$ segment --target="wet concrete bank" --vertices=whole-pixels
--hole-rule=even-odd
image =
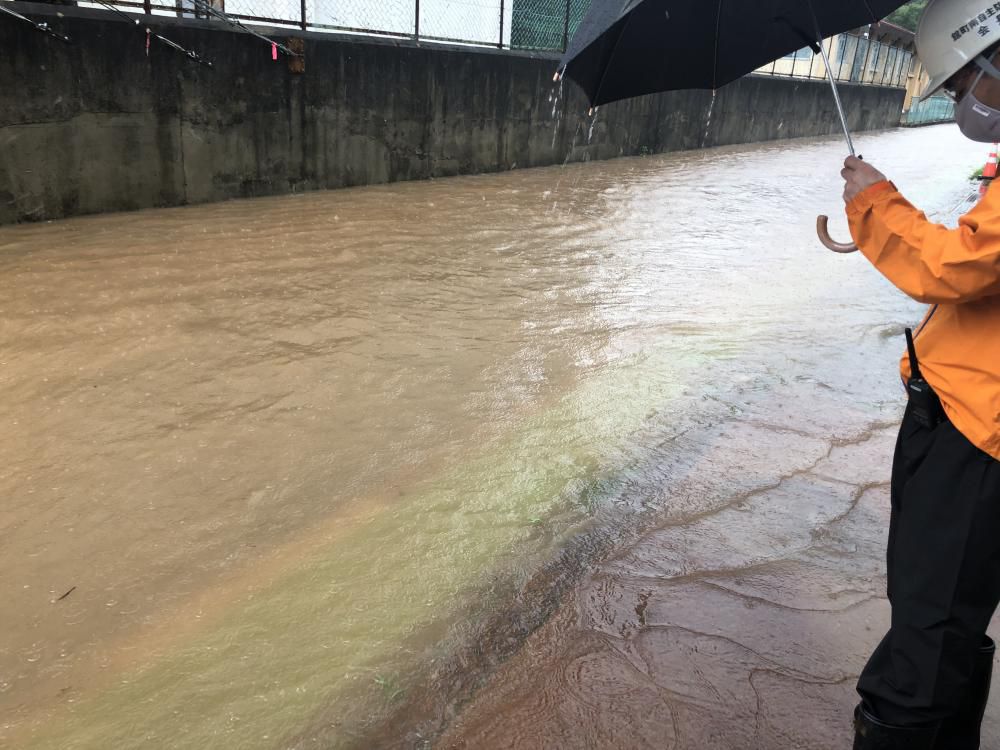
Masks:
[[[851,746],[850,714],[857,701],[854,685],[862,666],[890,623],[884,593],[883,558],[889,507],[886,464],[893,447],[895,425],[875,425],[871,430],[834,445],[808,468],[787,473],[778,483],[754,493],[733,496],[730,505],[709,516],[655,529],[598,567],[516,657],[508,662],[436,746],[453,750],[473,748],[659,748],[731,750],[842,750]],[[1000,704],[993,699],[984,724],[984,748],[1000,743]],[[770,458],[780,461],[783,451],[777,442]]]
[[[48,6],[25,3],[21,10],[53,24],[75,41],[68,46],[17,22],[0,25],[0,165],[0,223],[44,220],[75,215],[521,168],[612,157],[836,133],[839,126],[827,84],[755,76],[723,88],[714,101],[710,92],[681,92],[608,106],[590,118],[583,97],[572,84],[553,84],[553,58],[490,50],[305,34],[305,73],[291,73],[284,58],[275,63],[263,41],[198,22],[144,19],[150,26],[214,62],[211,70],[154,41],[147,58],[143,30],[101,12]],[[842,93],[854,131],[897,126],[903,98],[902,90],[844,85]]]

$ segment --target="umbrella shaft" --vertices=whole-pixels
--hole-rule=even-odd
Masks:
[[[836,79],[832,70],[828,55],[821,39],[819,45],[820,51],[832,89],[836,105],[846,139],[852,156],[856,156],[856,153],[837,85]]]

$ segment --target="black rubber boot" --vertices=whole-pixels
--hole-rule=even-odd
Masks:
[[[979,649],[970,682],[968,695],[959,713],[941,723],[934,750],[978,750],[980,746],[980,729],[989,696],[996,644],[989,637],[985,637],[984,643]]]
[[[935,739],[938,732],[938,724],[908,727],[891,725],[880,721],[866,710],[860,704],[855,710],[855,733],[854,750],[936,750]]]

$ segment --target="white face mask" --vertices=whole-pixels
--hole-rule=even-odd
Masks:
[[[984,58],[979,58],[975,61],[981,68],[978,76],[967,92],[957,103],[955,113],[956,122],[964,135],[971,140],[978,142],[991,143],[1000,142],[1000,111],[987,106],[977,99],[973,93],[984,75],[988,73],[992,76],[997,70],[992,63]]]

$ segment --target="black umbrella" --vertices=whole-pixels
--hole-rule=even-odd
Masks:
[[[878,21],[907,2],[903,0],[786,0],[594,0],[561,62],[560,73],[579,84],[594,107],[634,96],[683,89],[717,89],[807,45],[824,60],[851,155],[856,154],[834,77],[822,39]],[[831,241],[825,229],[827,217],[819,217],[820,237],[828,248],[843,252],[856,248]]]

